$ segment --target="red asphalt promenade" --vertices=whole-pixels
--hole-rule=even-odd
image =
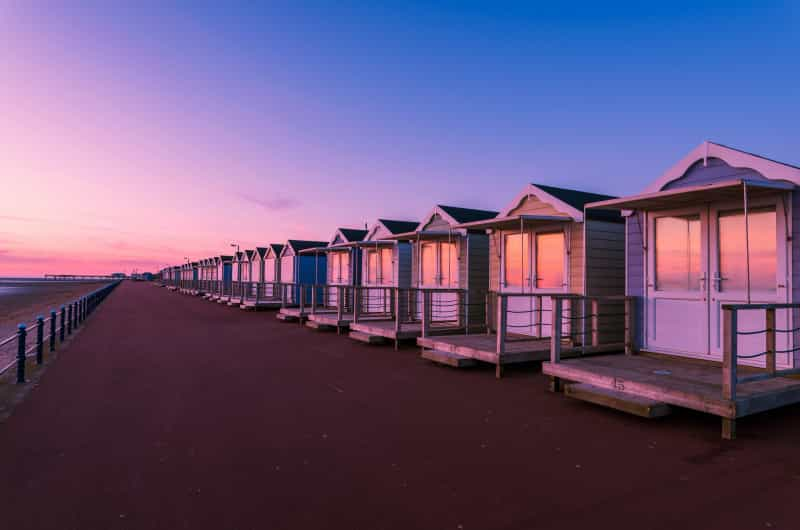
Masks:
[[[124,282],[85,324],[26,399],[0,428],[0,528],[7,529],[468,529],[727,529],[798,528],[800,517],[794,504],[800,496],[800,408],[792,407],[740,421],[736,442],[720,441],[718,418],[682,411],[661,420],[644,420],[552,395],[535,365],[508,370],[506,378],[496,381],[492,370],[457,371],[421,361],[416,348],[371,347],[341,337],[275,321],[273,313],[248,313],[139,283]]]

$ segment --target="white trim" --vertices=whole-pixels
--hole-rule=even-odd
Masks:
[[[501,211],[497,218],[509,217],[512,211],[520,206],[525,199],[532,195],[542,202],[551,206],[558,211],[570,216],[574,221],[583,222],[583,212],[564,202],[550,194],[533,184],[528,183],[525,187],[506,208]]]
[[[793,167],[711,142],[705,142],[693,149],[693,150],[654,181],[645,189],[643,193],[652,193],[660,191],[668,184],[684,176],[688,169],[697,162],[709,158],[719,158],[734,168],[747,168],[756,171],[769,180],[787,180],[800,185],[800,168]]]

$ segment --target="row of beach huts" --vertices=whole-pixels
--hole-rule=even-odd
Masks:
[[[499,212],[436,204],[421,221],[378,219],[364,229],[337,228],[327,241],[290,240],[161,269],[160,280],[167,288],[244,310],[273,309],[278,319],[338,333],[372,344],[415,341],[425,359],[458,368],[491,362],[500,378],[507,364],[540,361],[552,391],[649,418],[665,415],[678,406],[721,416],[723,438],[734,438],[736,418],[800,402],[800,304],[800,244],[795,252],[794,235],[800,226],[800,168],[706,141],[652,182],[640,194],[620,198],[538,184],[526,184]]]

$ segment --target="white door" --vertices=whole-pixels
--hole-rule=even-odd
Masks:
[[[711,208],[709,226],[711,244],[710,263],[711,278],[710,287],[710,350],[714,357],[721,358],[723,346],[723,326],[722,305],[728,303],[747,303],[747,257],[745,219],[741,204],[715,205]],[[751,303],[784,303],[788,301],[785,235],[785,219],[782,203],[773,199],[765,201],[751,201],[748,209],[749,255],[750,268],[749,283]],[[760,310],[738,312],[738,330],[746,332],[766,329],[765,312]],[[765,351],[765,333],[738,335],[738,354],[751,355]],[[789,310],[777,310],[776,315],[776,328],[788,330],[790,326]],[[776,333],[776,350],[789,350],[789,333]],[[789,366],[789,354],[785,352],[776,355],[776,363],[781,366]],[[742,364],[764,365],[764,356],[743,360]]]
[[[698,208],[648,214],[648,264],[646,348],[653,351],[721,360],[723,344],[722,323],[722,304],[747,302],[747,252],[744,213],[740,202]],[[749,206],[750,302],[775,303],[788,301],[788,289],[785,236],[785,220],[782,204],[774,199],[751,202]],[[756,331],[765,329],[764,311],[739,311],[739,331]],[[739,335],[739,354],[746,355],[765,351],[765,334]],[[790,328],[789,311],[777,311],[776,327],[781,330]],[[788,350],[789,334],[777,333],[777,350]],[[788,353],[777,356],[778,365],[788,365]],[[764,364],[763,356],[752,360],[742,360],[742,364]]]
[[[647,313],[647,348],[659,352],[707,356],[709,352],[708,269],[708,209],[704,207],[652,213],[647,217],[649,246],[648,254]]]

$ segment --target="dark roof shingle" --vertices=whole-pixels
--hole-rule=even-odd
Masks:
[[[400,234],[414,231],[420,223],[412,221],[403,221],[383,219],[379,219],[379,222],[385,226],[392,234]]]
[[[438,205],[438,207],[449,215],[459,223],[465,223],[490,219],[496,217],[500,212],[450,206],[442,205]]]

